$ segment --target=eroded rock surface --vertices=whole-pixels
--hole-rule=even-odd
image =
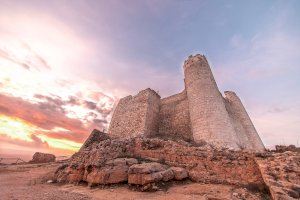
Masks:
[[[261,173],[265,182],[269,188],[273,199],[279,199],[277,200],[286,199],[300,199],[300,157],[299,153],[290,151],[286,151],[282,153],[273,153],[266,157],[262,158],[257,158],[257,162],[261,171]]]
[[[188,177],[188,173],[187,170],[183,169],[185,168],[177,167],[171,167],[170,169],[173,171],[174,175],[174,179],[177,180],[182,180]]]
[[[79,151],[88,150],[92,149],[95,146],[101,141],[108,139],[109,139],[109,136],[107,134],[96,129],[94,129],[90,135],[86,140],[82,146]]]
[[[165,165],[155,162],[150,162],[152,163],[148,163],[136,164],[130,167],[128,174],[129,174],[128,181],[129,184],[142,185],[146,185],[150,183],[153,183],[161,181],[168,181],[173,179],[174,177],[174,172]]]
[[[275,148],[276,150],[274,151],[282,153],[286,151],[289,151],[296,152],[300,153],[300,147],[296,147],[295,145],[283,146],[285,145],[276,145]]]
[[[221,183],[243,185],[254,184],[262,187],[264,183],[259,171],[258,167],[254,160],[254,154],[243,152],[237,152],[224,149],[215,149],[210,146],[204,146],[200,147],[192,146],[188,143],[182,143],[171,141],[167,141],[156,138],[149,138],[138,137],[129,139],[107,139],[100,142],[90,150],[83,150],[74,154],[67,165],[63,166],[56,171],[57,182],[74,182],[85,181],[91,184],[108,184],[114,182],[125,182],[143,184],[147,182],[166,181],[173,179],[181,180],[189,176],[190,179],[197,182],[212,183]],[[120,178],[115,181],[109,181],[112,173],[117,173]],[[126,178],[126,172],[128,175],[128,181]]]
[[[196,182],[208,184],[214,184],[233,185],[237,187],[258,191],[262,194],[267,195],[270,189],[273,199],[297,199],[299,195],[299,182],[300,178],[299,173],[299,153],[288,151],[282,153],[274,152],[257,153],[241,151],[234,151],[227,149],[218,149],[206,144],[202,146],[195,146],[189,143],[155,138],[135,137],[136,138],[118,139],[114,139],[108,138],[93,144],[93,148],[86,148],[74,154],[67,164],[61,166],[56,170],[55,177],[55,181],[63,183],[77,183],[82,181],[86,182],[90,185],[123,183],[127,183],[132,186],[140,187],[142,191],[149,190],[157,190],[159,185],[174,180],[178,181],[186,179]],[[240,194],[231,198],[235,199],[241,199]]]

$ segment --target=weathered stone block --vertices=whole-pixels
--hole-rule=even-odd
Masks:
[[[174,179],[176,180],[180,180],[184,179],[188,177],[188,173],[187,170],[183,169],[185,168],[177,167],[171,167],[170,169],[173,171],[174,175]]]

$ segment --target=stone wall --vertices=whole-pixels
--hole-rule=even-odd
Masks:
[[[227,103],[227,107],[229,107],[231,111],[231,115],[234,120],[234,124],[238,125],[237,136],[241,138],[240,139],[245,147],[245,148],[256,151],[264,151],[265,149],[263,144],[251,120],[241,101],[237,95],[234,92],[230,91],[226,91],[225,94],[225,98]]]
[[[150,91],[148,94],[148,103],[146,117],[145,130],[144,132],[146,136],[152,136],[158,133],[159,129],[159,118],[160,96],[155,92],[151,90]]]
[[[242,125],[240,120],[236,114],[236,111],[227,98],[224,98],[224,102],[228,113],[235,130],[237,137],[238,141],[237,145],[238,143],[239,148],[244,149],[253,149],[252,143],[250,141]]]
[[[176,138],[180,138],[188,141],[192,140],[192,134],[190,125],[190,121],[188,105],[188,100],[186,95],[186,91],[184,89],[184,91],[178,94],[165,98],[161,99],[160,105],[159,120],[159,135],[162,136],[166,136]]]
[[[121,99],[120,100],[115,110],[110,124],[108,133],[112,137],[122,137],[120,138],[132,137],[143,134],[149,136],[154,133],[158,133],[158,120],[160,96],[154,91],[148,88],[148,89],[141,91],[135,96],[128,96]]]
[[[228,113],[225,107],[225,103],[221,94],[219,91],[208,63],[205,57],[199,54],[194,56],[190,56],[184,63],[185,86],[189,103],[190,117],[194,141],[199,143],[200,142],[205,141],[215,146],[222,147],[226,147],[235,149],[239,149],[238,145],[238,140],[235,131]]]

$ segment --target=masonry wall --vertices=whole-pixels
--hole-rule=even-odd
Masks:
[[[148,94],[148,100],[146,118],[145,129],[144,134],[147,136],[152,136],[157,134],[159,130],[159,120],[160,102],[160,97],[156,92],[152,91]]]
[[[238,126],[240,127],[237,133],[240,138],[243,139],[244,144],[247,149],[257,151],[262,151],[266,150],[253,124],[239,97],[233,92],[231,91],[226,91],[225,93],[225,97],[227,104],[231,111],[231,115],[234,120],[234,123],[239,125]]]
[[[245,130],[242,125],[238,115],[236,113],[235,107],[231,105],[233,104],[226,98],[224,98],[224,102],[228,113],[235,130],[238,141],[238,146],[242,149],[252,149],[252,144],[248,137],[248,136],[245,131]]]
[[[183,139],[187,141],[189,141],[193,139],[191,130],[189,112],[188,105],[188,101],[185,89],[184,91],[178,94],[173,95],[169,97],[161,99],[160,105],[159,120],[159,135],[161,136],[165,136],[173,138],[178,138]]]
[[[158,132],[158,121],[160,96],[154,91],[150,89],[145,89],[147,90],[140,91],[137,95],[133,96],[128,96],[121,99],[120,100],[114,112],[109,128],[108,132],[111,137],[119,137],[123,138],[134,137],[143,134],[147,136],[151,136],[151,134]]]
[[[225,103],[221,94],[219,91],[208,63],[205,57],[199,54],[194,56],[190,56],[184,63],[185,86],[189,103],[190,118],[194,141],[199,143],[200,142],[205,141],[217,147],[226,147],[235,149],[239,149],[238,144],[237,146],[238,140],[236,134],[228,113],[225,107]]]

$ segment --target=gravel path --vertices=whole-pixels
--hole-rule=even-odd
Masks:
[[[18,165],[4,166],[0,166],[0,199],[3,200],[63,200],[67,199],[78,200],[87,200],[91,198],[86,195],[62,190],[56,185],[52,184],[43,184],[37,183],[41,176],[56,169],[59,164],[48,164],[38,165]]]

